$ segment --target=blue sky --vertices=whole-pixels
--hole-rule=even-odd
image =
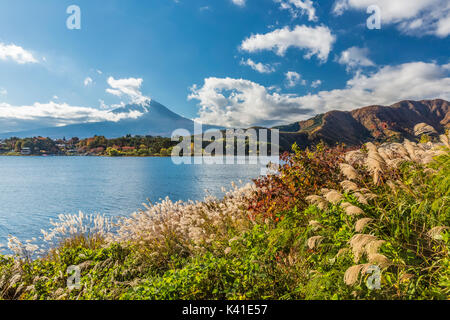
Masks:
[[[117,120],[108,111],[121,103],[142,102],[149,97],[158,101],[181,115],[217,125],[244,126],[263,123],[267,120],[278,122],[291,122],[334,109],[347,110],[372,104],[389,104],[403,99],[450,98],[450,4],[445,0],[210,0],[70,0],[1,0],[0,5],[0,132],[88,121]],[[66,8],[77,4],[81,10],[81,30],[68,30]],[[381,29],[369,30],[365,22],[371,15],[365,11],[371,4],[379,5],[381,16]]]

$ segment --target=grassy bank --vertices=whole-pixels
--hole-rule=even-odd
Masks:
[[[369,143],[363,149],[345,153],[341,148],[330,149],[323,146],[304,151],[294,148],[294,154],[284,156],[280,175],[262,178],[251,185],[233,188],[223,199],[206,198],[203,202],[174,203],[167,199],[132,216],[113,223],[102,216],[60,216],[53,229],[43,233],[44,237],[54,248],[39,258],[31,259],[36,246],[11,238],[9,247],[17,253],[15,257],[0,257],[0,297],[4,299],[446,299],[450,298],[449,228],[450,224],[449,190],[450,182],[450,157],[448,151],[448,137],[441,137],[442,144],[417,144],[408,142],[377,147]],[[81,271],[81,288],[71,290],[67,288],[67,267],[78,265]],[[376,283],[374,265],[381,271],[380,289],[369,289],[367,283]]]

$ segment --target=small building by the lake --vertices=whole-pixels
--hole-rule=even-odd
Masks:
[[[31,148],[27,147],[23,147],[22,149],[21,147],[21,154],[24,155],[30,155],[31,153]]]

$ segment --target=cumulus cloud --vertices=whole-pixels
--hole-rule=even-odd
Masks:
[[[345,11],[349,9],[349,4],[348,0],[336,0],[333,7],[333,13],[338,16],[342,15]]]
[[[447,0],[359,0],[337,0],[334,5],[333,12],[337,15],[341,15],[347,10],[351,9],[356,10],[366,11],[369,6],[374,5],[380,6],[382,22],[388,24],[395,24],[402,32],[416,35],[431,34],[440,37],[447,37],[450,33],[450,2]]]
[[[147,102],[151,99],[143,95],[140,90],[143,82],[142,78],[115,79],[114,79],[113,77],[108,77],[107,82],[110,87],[105,91],[118,97],[126,96],[130,99],[132,103],[142,104]]]
[[[312,1],[310,0],[274,0],[275,2],[280,3],[280,8],[284,10],[288,10],[294,18],[296,18],[301,15],[307,15],[309,21],[317,21],[316,10]]]
[[[191,88],[192,94],[187,98],[190,100],[194,99],[199,100],[200,104],[199,117],[196,121],[216,125],[220,125],[232,127],[243,127],[271,120],[277,120],[286,116],[300,116],[312,112],[312,110],[306,107],[300,107],[300,98],[293,95],[283,94],[273,92],[261,85],[248,80],[228,78],[212,78],[205,79],[204,84],[200,89],[195,85]]]
[[[92,84],[93,83],[93,79],[89,77],[88,77],[86,78],[85,78],[84,82],[84,86],[88,86]]]
[[[435,32],[436,35],[440,37],[447,37],[450,33],[450,14],[448,14],[448,16],[439,20],[437,23],[437,28]]]
[[[67,103],[57,103],[52,101],[48,103],[36,103],[26,106],[15,106],[5,103],[0,103],[0,131],[3,133],[7,132],[20,131],[46,127],[63,126],[78,123],[110,121],[116,122],[123,119],[131,118],[135,119],[143,115],[135,110],[127,113],[120,113],[116,114],[108,111],[93,108],[67,105]]]
[[[9,61],[7,60],[13,61],[19,64],[35,63],[39,63],[38,62],[35,58],[32,53],[19,46],[12,44],[6,45],[8,44],[0,43],[0,60]]]
[[[328,27],[324,26],[309,27],[304,25],[299,25],[292,30],[287,26],[281,29],[278,29],[266,34],[259,34],[253,35],[243,41],[240,47],[242,50],[252,53],[264,50],[273,50],[280,56],[284,56],[287,50],[291,47],[299,48],[306,51],[305,58],[309,59],[313,56],[316,55],[318,59],[324,62],[328,59],[329,54],[336,39]]]
[[[301,79],[301,75],[298,73],[294,71],[288,71],[285,75],[286,81],[286,85],[288,88],[292,88],[296,86],[297,84],[301,82],[303,84],[301,85],[306,85],[306,81]]]
[[[246,2],[246,0],[232,0],[233,3],[238,6],[243,7],[245,6]]]
[[[234,127],[248,127],[269,120],[273,120],[286,123],[305,119],[315,114],[326,112],[332,110],[350,110],[364,106],[377,104],[388,105],[402,100],[411,99],[415,100],[439,98],[450,100],[450,69],[435,63],[413,62],[394,66],[385,66],[372,73],[366,74],[358,73],[346,83],[346,88],[327,91],[321,91],[316,94],[309,94],[303,96],[273,92],[268,88],[248,80],[227,78],[206,78],[202,87],[192,86],[189,99],[199,100],[199,117],[196,121],[218,125]]]
[[[343,51],[337,61],[341,64],[346,65],[348,71],[362,67],[375,66],[375,63],[368,58],[369,52],[370,51],[366,48],[352,47],[344,51]]]
[[[248,60],[243,60],[241,61],[241,65],[249,66],[250,67],[254,70],[260,73],[264,73],[267,74],[275,72],[275,69],[272,65],[268,64],[264,64],[260,62],[258,63],[255,62],[251,59],[246,59]]]
[[[316,80],[312,82],[311,85],[312,88],[318,88],[320,85],[321,87],[322,81],[320,80]]]

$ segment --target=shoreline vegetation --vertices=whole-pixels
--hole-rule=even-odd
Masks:
[[[134,136],[129,135],[120,138],[108,139],[103,136],[96,136],[81,140],[76,137],[66,140],[65,138],[55,140],[48,138],[41,137],[25,138],[21,139],[16,137],[0,140],[0,156],[94,156],[117,157],[171,157],[173,149],[185,138],[180,137],[178,141],[174,141],[170,138],[163,137],[143,136]],[[205,148],[215,140],[205,141],[201,141],[202,145],[201,152],[194,153],[195,148],[191,141],[191,152],[190,156],[216,156],[212,154],[205,153]],[[244,145],[246,155],[252,155],[252,150],[250,150],[248,138],[244,140],[234,137],[235,154],[238,149],[238,142]],[[257,153],[260,148],[261,142],[256,141],[258,148]],[[181,151],[179,156],[186,156]],[[226,144],[227,140],[223,138],[223,143]],[[271,143],[266,143],[269,148]],[[191,139],[192,142],[192,137],[186,137]]]
[[[55,140],[48,138],[41,137],[27,138],[22,139],[14,137],[0,141],[0,156],[100,156],[118,157],[122,156],[137,157],[163,157],[170,156],[173,148],[180,142],[174,142],[170,138],[147,136],[134,136],[128,135],[124,137],[113,139],[108,139],[102,136],[96,136],[81,140],[76,137],[66,140],[65,138]]]
[[[60,215],[58,220],[52,222],[53,228],[42,233],[48,247],[42,249],[32,241],[22,241],[11,236],[8,246],[14,255],[0,257],[0,299],[193,299],[242,299],[305,300],[384,299],[393,300],[450,299],[450,206],[449,202],[450,170],[449,132],[435,140],[422,137],[418,142],[389,143],[378,145],[367,143],[361,149],[347,150],[340,146],[332,148],[320,144],[313,148],[302,150],[294,144],[292,153],[283,154],[280,174],[262,177],[244,186],[234,186],[221,200],[208,196],[203,201],[173,202],[167,199],[159,203],[146,205],[144,209],[128,217],[113,221],[101,215]],[[67,271],[70,266],[78,266],[81,273],[80,288],[67,288]],[[374,279],[373,267],[380,269],[379,289],[371,287],[367,284]]]
[[[7,152],[9,153],[0,154],[0,157],[119,157],[140,158],[167,158],[172,156],[170,155],[157,155],[159,154],[151,155],[122,155],[118,156],[102,155],[83,155],[79,154],[71,155],[24,155],[20,153],[12,152]]]

